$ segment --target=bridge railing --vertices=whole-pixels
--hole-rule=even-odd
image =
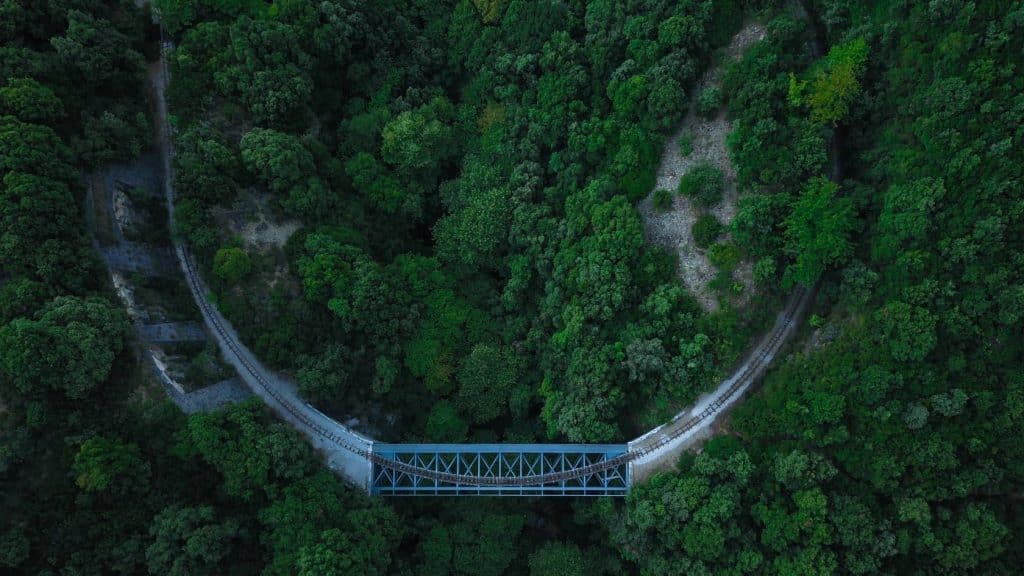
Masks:
[[[631,479],[626,445],[532,444],[388,444],[374,443],[371,493],[383,495],[415,495],[590,496],[624,496],[628,491]],[[580,469],[593,469],[593,474],[578,474]]]

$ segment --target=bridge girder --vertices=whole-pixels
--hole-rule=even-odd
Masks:
[[[482,495],[519,496],[623,496],[630,490],[631,474],[626,445],[527,444],[385,444],[375,443],[372,450],[374,463],[370,490],[372,494],[401,496],[426,495],[451,496]],[[580,475],[579,470],[592,470]]]

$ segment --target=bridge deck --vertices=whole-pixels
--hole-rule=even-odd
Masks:
[[[373,448],[374,463],[370,492],[382,495],[428,495],[451,496],[478,495],[527,496],[624,496],[628,491],[630,483],[629,463],[622,458],[627,452],[627,445],[529,444],[386,444],[374,443]],[[596,468],[593,474],[574,475],[573,471],[590,466]],[[599,464],[618,458],[622,462],[608,467]],[[548,481],[537,482],[538,477]]]

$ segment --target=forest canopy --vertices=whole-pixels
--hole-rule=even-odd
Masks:
[[[1023,6],[1002,1],[536,0],[355,1],[257,0],[12,0],[0,3],[0,572],[16,574],[329,575],[1013,574],[1024,564],[1024,172]],[[154,386],[130,317],[118,301],[83,209],[98,171],[154,152],[152,81],[165,48],[174,157],[175,238],[193,251],[215,304],[260,359],[295,380],[304,399],[382,440],[420,442],[622,442],[665,421],[719,383],[768,325],[794,286],[811,289],[811,312],[765,379],[697,451],[683,452],[675,467],[639,479],[625,499],[382,499],[368,496],[333,474],[302,436],[256,400],[185,416]],[[709,310],[680,280],[678,255],[652,244],[640,205],[656,188],[658,164],[667,149],[695,152],[675,131],[688,116],[724,123],[728,170],[701,164],[668,191],[667,202],[691,201],[700,215],[685,231],[720,271],[714,285],[729,293],[757,286]],[[268,249],[232,228],[231,217],[266,205],[262,226],[288,232]],[[755,34],[746,50],[728,54],[733,38]]]

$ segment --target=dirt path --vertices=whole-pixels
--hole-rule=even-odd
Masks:
[[[720,53],[720,62],[707,72],[692,92],[689,110],[680,127],[668,140],[665,146],[657,174],[655,190],[664,189],[675,194],[682,176],[701,163],[708,162],[718,167],[724,173],[725,185],[722,201],[709,211],[723,224],[728,225],[735,215],[737,196],[735,182],[735,170],[729,158],[726,142],[731,127],[724,106],[715,118],[706,119],[696,113],[698,96],[707,88],[720,85],[726,66],[741,57],[747,48],[764,37],[765,27],[757,22],[751,22],[743,27]],[[706,311],[718,310],[719,303],[710,285],[716,274],[716,270],[709,260],[707,254],[694,243],[691,230],[700,213],[689,198],[676,195],[671,210],[659,212],[653,208],[653,191],[637,205],[645,225],[646,241],[678,253],[680,279]],[[754,292],[750,274],[742,273],[738,275],[745,285],[744,295],[748,298]],[[680,148],[682,138],[691,138],[692,152],[686,156],[681,155]]]

